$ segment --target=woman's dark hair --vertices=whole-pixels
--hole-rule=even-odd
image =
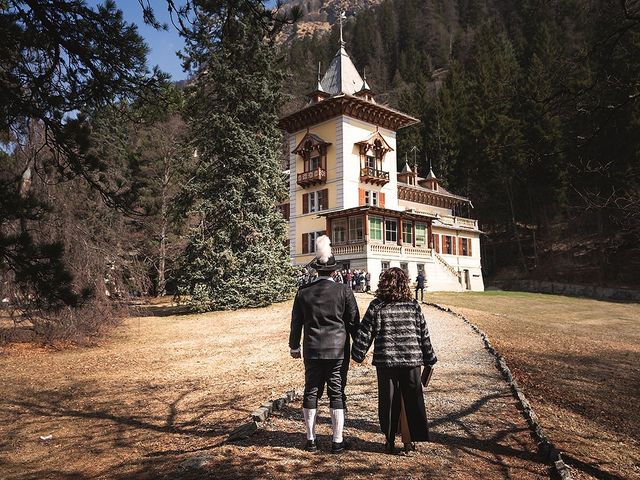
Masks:
[[[409,279],[403,270],[396,267],[388,269],[381,274],[375,295],[382,300],[387,302],[412,300],[412,293],[409,284]]]

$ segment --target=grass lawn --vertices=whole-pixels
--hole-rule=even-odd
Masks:
[[[464,315],[487,333],[492,342],[503,355],[540,417],[542,424],[564,454],[565,461],[573,467],[576,478],[640,478],[640,361],[640,305],[524,292],[489,291],[468,293],[430,293],[428,301],[447,306]]]

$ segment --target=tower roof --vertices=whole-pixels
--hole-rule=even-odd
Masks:
[[[320,83],[324,91],[332,95],[346,94],[352,95],[361,90],[364,84],[364,80],[360,75],[346,51],[343,44],[340,48],[332,60]]]
[[[430,170],[426,178],[428,180],[438,180],[434,173],[432,169],[430,167]]]
[[[402,173],[412,173],[412,171],[410,167],[406,161],[404,167],[401,172]]]

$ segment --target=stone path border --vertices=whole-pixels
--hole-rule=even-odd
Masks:
[[[522,413],[538,443],[538,447],[544,458],[551,463],[558,476],[563,480],[574,480],[568,467],[562,458],[561,453],[554,445],[544,431],[540,423],[537,415],[513,376],[503,357],[493,346],[485,333],[464,316],[447,307],[434,303],[425,303],[428,305],[458,317],[471,327],[482,339],[486,349],[490,353],[496,358],[496,366],[510,386],[513,395],[522,409]]]
[[[262,404],[260,407],[250,414],[251,420],[247,423],[243,424],[230,433],[226,441],[231,442],[243,440],[256,433],[259,427],[259,424],[264,423],[270,416],[273,411],[281,410],[286,404],[295,400],[298,398],[298,394],[295,389],[287,392],[274,400],[270,400]]]

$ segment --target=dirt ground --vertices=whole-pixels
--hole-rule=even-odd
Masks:
[[[313,456],[297,449],[304,439],[298,404],[292,404],[257,435],[238,445],[223,444],[224,438],[262,402],[303,384],[302,364],[288,356],[287,342],[291,303],[287,302],[262,309],[177,316],[171,309],[157,305],[147,308],[145,316],[130,319],[100,346],[57,351],[16,345],[0,351],[0,479],[172,478],[268,478],[295,477],[332,478],[340,471],[348,478],[377,477],[421,478],[426,474],[435,478],[547,478],[547,466],[541,462],[524,422],[476,336],[468,337],[468,355],[460,352],[458,334],[468,335],[469,328],[453,316],[431,327],[442,370],[451,374],[435,375],[428,409],[433,415],[433,441],[408,460],[382,454],[382,437],[376,429],[373,374],[370,365],[352,369],[354,411],[359,423],[350,427],[360,451],[337,457],[323,453]],[[208,459],[204,472],[181,468],[182,461],[202,455]],[[326,413],[321,415],[321,435],[328,432]],[[359,297],[361,312],[372,297]],[[464,386],[475,378],[478,391]],[[486,371],[473,370],[483,364]]]
[[[429,295],[429,301],[447,306],[464,315],[487,333],[492,342],[503,355],[539,416],[546,431],[564,453],[563,457],[577,479],[603,478],[610,479],[640,478],[640,335],[640,305],[549,295],[512,292],[489,291],[482,293],[448,294],[438,293]]]

